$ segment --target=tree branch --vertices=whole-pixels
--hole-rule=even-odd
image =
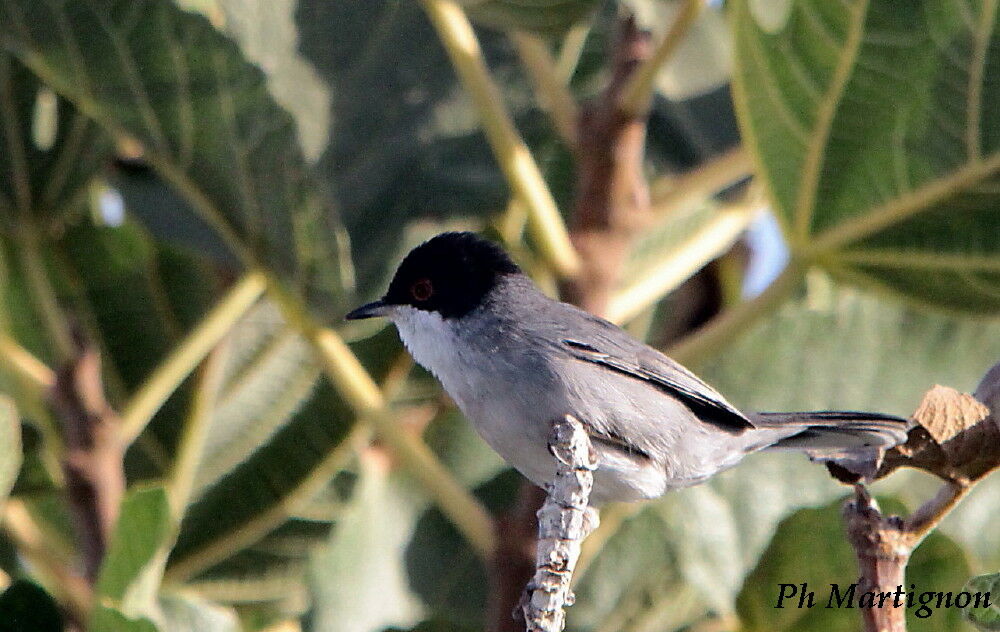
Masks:
[[[854,549],[858,560],[860,575],[858,593],[873,592],[892,592],[905,585],[905,568],[913,549],[908,543],[901,521],[892,517],[886,518],[880,513],[877,505],[862,485],[855,485],[855,499],[845,504],[844,513],[849,541]],[[906,632],[905,609],[894,607],[888,602],[884,607],[860,608],[865,632]]]
[[[101,376],[101,365],[98,350],[77,339],[77,355],[57,371],[55,384],[51,393],[53,407],[60,419],[65,445],[63,463],[70,506],[73,512],[84,561],[85,575],[91,583],[95,581],[117,520],[119,507],[125,488],[123,465],[125,445],[121,438],[119,418],[105,399]]]

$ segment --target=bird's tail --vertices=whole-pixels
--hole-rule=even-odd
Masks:
[[[781,437],[766,449],[792,449],[803,450],[814,456],[825,456],[838,457],[863,449],[887,449],[905,442],[909,425],[908,419],[877,413],[846,411],[817,411],[807,412],[754,413],[748,416],[757,428],[777,430]]]

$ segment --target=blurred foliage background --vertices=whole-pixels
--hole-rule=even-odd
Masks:
[[[38,626],[13,629],[344,631],[509,629],[510,563],[531,541],[531,491],[479,439],[428,375],[412,365],[390,327],[342,322],[345,311],[380,294],[400,257],[421,240],[448,228],[476,229],[503,243],[543,287],[574,297],[695,369],[737,405],[760,410],[854,408],[908,415],[935,382],[969,392],[1000,355],[1000,19],[991,0],[730,0],[723,5],[695,0],[368,0],[64,0],[0,2],[0,391],[0,490],[7,492],[0,543],[0,618]],[[851,583],[856,577],[836,509],[846,490],[801,456],[757,455],[708,483],[647,504],[610,508],[586,545],[568,628],[581,631],[848,630],[858,627],[855,611],[774,610],[778,582]],[[923,589],[956,590],[971,576],[1000,569],[1000,478],[980,484],[915,554],[910,575]],[[579,192],[593,180],[594,145],[633,152],[631,199],[588,221]],[[899,472],[874,487],[889,506],[911,511],[935,492],[929,475]],[[620,264],[612,278],[570,286],[604,263],[587,246],[594,234]],[[969,630],[956,610],[910,622],[913,630]],[[608,138],[588,133],[580,113],[614,114]],[[638,59],[618,61],[629,16],[635,16]]]

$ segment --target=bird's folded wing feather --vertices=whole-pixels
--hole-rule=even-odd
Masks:
[[[626,336],[616,328],[587,341],[565,338],[561,340],[562,345],[574,358],[606,367],[607,369],[645,381],[674,397],[688,408],[700,419],[730,432],[736,433],[755,427],[753,423],[726,401],[722,396],[692,373],[663,354]]]

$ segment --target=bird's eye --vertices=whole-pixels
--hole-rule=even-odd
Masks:
[[[411,294],[416,301],[426,301],[434,294],[433,285],[429,279],[423,278],[413,283],[411,287]]]

